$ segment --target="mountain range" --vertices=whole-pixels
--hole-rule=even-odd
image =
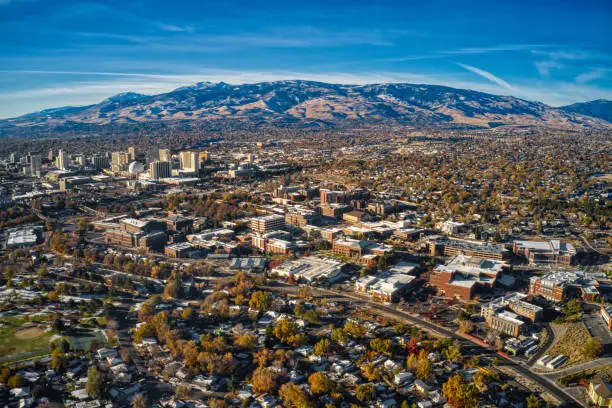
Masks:
[[[252,124],[263,124],[287,126],[333,126],[346,123],[396,123],[400,124],[466,126],[489,128],[502,126],[511,127],[543,126],[576,129],[595,128],[612,129],[612,101],[599,100],[555,108],[542,103],[528,101],[517,98],[443,86],[397,83],[388,84],[346,85],[296,80],[237,85],[204,82],[156,95],[145,95],[131,92],[119,94],[94,105],[48,109],[11,119],[0,120],[0,132],[5,133],[11,129],[34,127],[54,128],[58,126],[99,125],[150,122],[202,122],[237,121]]]

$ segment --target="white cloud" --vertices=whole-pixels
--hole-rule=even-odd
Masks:
[[[550,75],[551,70],[556,69],[563,69],[564,67],[565,66],[555,61],[537,61],[535,64],[537,69],[541,76],[545,77],[549,77]]]
[[[472,66],[466,64],[458,63],[458,65],[494,83],[510,90],[514,89],[509,83],[489,72]]]
[[[601,68],[596,68],[591,70],[590,70],[580,74],[575,78],[576,82],[580,84],[584,84],[597,79],[603,78],[609,70]]]

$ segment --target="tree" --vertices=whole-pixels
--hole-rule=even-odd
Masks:
[[[285,384],[281,387],[279,391],[279,396],[283,399],[285,407],[306,408],[312,406],[307,395],[304,390],[294,383],[290,382]]]
[[[415,337],[411,337],[406,346],[407,350],[409,354],[416,354],[417,350],[418,352],[419,347],[417,339]]]
[[[374,350],[380,353],[386,354],[390,354],[391,346],[391,341],[392,340],[388,339],[375,338],[370,341],[370,347]]]
[[[451,362],[459,362],[462,358],[462,356],[459,345],[454,344],[450,346],[449,346],[443,353],[446,359]]]
[[[104,381],[103,375],[98,370],[95,366],[91,366],[88,370],[88,377],[86,385],[86,391],[89,397],[93,399],[96,399],[100,397],[103,391],[103,387]]]
[[[278,338],[281,342],[285,343],[289,342],[290,339],[297,334],[298,329],[296,324],[286,319],[281,319],[281,321],[275,326],[273,330],[274,336]]]
[[[533,394],[531,394],[526,398],[527,408],[542,408],[542,404],[538,397]]]
[[[51,365],[52,369],[59,372],[63,372],[66,368],[67,361],[66,358],[65,354],[59,349],[54,349],[52,353],[52,358]]]
[[[352,336],[353,338],[358,339],[362,337],[366,334],[366,330],[364,327],[357,323],[351,321],[347,321],[344,327],[344,332],[348,335]]]
[[[251,380],[251,383],[253,387],[253,392],[258,393],[268,393],[272,391],[276,385],[276,379],[274,373],[271,369],[262,367],[258,367],[253,373]]]
[[[269,292],[259,291],[255,291],[251,296],[249,303],[249,306],[254,309],[256,309],[261,312],[267,311],[271,303],[271,296]]]
[[[332,390],[334,385],[332,380],[323,372],[316,372],[309,376],[308,380],[311,388],[311,392],[316,395],[321,394],[329,394]]]
[[[234,338],[234,346],[241,349],[250,349],[254,347],[256,343],[256,337],[247,333],[243,334]]]
[[[468,334],[472,332],[474,328],[473,322],[470,320],[461,320],[459,323],[459,328],[460,332]]]
[[[374,385],[370,383],[365,383],[367,384],[362,384],[357,387],[355,391],[356,391],[356,397],[360,402],[364,402],[373,400],[375,396],[375,389]]]
[[[476,407],[478,403],[478,389],[472,384],[466,383],[462,376],[458,374],[454,374],[449,380],[443,384],[442,388],[443,396],[447,399],[449,404],[454,408],[469,408]]]
[[[131,402],[131,408],[147,408],[147,401],[146,397],[142,394],[138,393],[140,394],[135,395]]]
[[[61,318],[57,317],[58,318],[55,318],[52,324],[52,328],[55,332],[60,333],[62,332],[64,328],[64,324]]]
[[[184,320],[190,320],[193,314],[192,308],[188,307],[184,309],[181,314],[181,318]]]
[[[330,342],[327,338],[322,338],[320,341],[315,344],[314,349],[314,354],[320,356],[326,355],[328,353],[330,346]]]
[[[346,341],[346,334],[343,329],[339,328],[334,328],[331,333],[331,340],[339,344],[344,344]]]
[[[416,371],[416,377],[421,380],[426,381],[430,377],[433,367],[432,363],[431,362],[428,358],[422,358],[424,359],[419,359],[418,365]]]
[[[182,298],[184,295],[184,288],[181,276],[177,274],[173,274],[168,280],[166,285],[164,289],[164,298]]]
[[[586,357],[592,359],[599,357],[603,351],[603,347],[601,341],[597,338],[593,337],[588,341],[584,347],[583,353]]]
[[[21,376],[22,375],[16,374],[8,378],[7,385],[10,389],[21,387],[25,384],[25,382]]]

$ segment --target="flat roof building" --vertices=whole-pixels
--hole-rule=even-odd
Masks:
[[[550,241],[514,241],[513,246],[513,251],[516,255],[523,256],[532,264],[549,263],[555,263],[565,265],[571,265],[576,254],[576,249],[572,244],[558,240],[552,240]]]
[[[286,261],[272,270],[272,272],[286,278],[292,277],[309,283],[322,280],[333,281],[341,272],[345,264],[333,259],[316,257],[317,256],[310,256],[291,261]]]

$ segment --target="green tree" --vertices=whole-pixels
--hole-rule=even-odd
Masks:
[[[52,353],[52,357],[51,364],[52,369],[58,372],[63,372],[66,368],[67,360],[65,354],[59,349],[54,349]]]
[[[386,354],[390,354],[391,346],[391,341],[392,340],[388,339],[375,338],[370,341],[370,347],[374,350],[380,353]]]
[[[538,397],[533,394],[531,394],[526,398],[527,408],[542,408],[542,404]]]
[[[357,387],[355,391],[356,391],[356,398],[361,402],[371,401],[374,399],[375,395],[375,389],[374,385],[370,383],[365,383],[367,384],[362,384]]]
[[[322,338],[320,341],[315,344],[314,349],[314,354],[321,356],[325,355],[328,353],[330,346],[330,342],[327,338]]]
[[[593,337],[588,341],[584,347],[583,354],[588,358],[593,359],[599,357],[603,351],[603,347],[600,339]]]
[[[271,296],[269,292],[259,291],[255,291],[251,296],[249,303],[249,306],[254,309],[256,309],[261,312],[267,311],[271,303]]]
[[[21,376],[22,375],[16,374],[8,378],[7,385],[10,389],[21,387],[25,384],[25,382]]]
[[[88,370],[88,377],[86,385],[86,391],[90,398],[97,399],[102,395],[103,389],[104,380],[103,375],[95,366],[91,366]]]

